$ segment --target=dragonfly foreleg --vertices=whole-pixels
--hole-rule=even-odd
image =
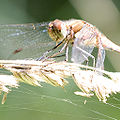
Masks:
[[[67,49],[68,45],[68,42],[66,42],[62,48],[57,52],[52,55],[47,57],[46,59],[54,57],[58,55],[63,52],[64,48],[66,52],[65,51],[65,56],[66,56],[65,60],[68,60],[68,47]]]
[[[38,61],[45,59],[46,59],[46,56],[57,48],[65,41],[63,40],[59,42],[56,46],[49,50],[44,53],[43,54],[41,57],[36,59]]]

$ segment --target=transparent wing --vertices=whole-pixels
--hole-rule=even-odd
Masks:
[[[96,39],[96,36],[93,30],[92,29],[92,28],[85,26],[77,33],[76,32],[74,43],[72,50],[72,61],[76,63],[83,63],[86,59],[87,61],[89,56],[93,58],[95,57],[91,55],[92,52],[94,48],[94,45],[91,44],[94,39]]]
[[[51,48],[55,45],[55,42],[52,40],[50,38],[47,32],[47,29],[48,23],[40,23],[34,24],[30,23],[32,24],[22,24],[4,25],[0,25],[0,59],[16,59],[31,58],[35,58],[39,57],[46,51]]]
[[[92,55],[89,54],[91,54],[94,48],[95,47],[89,46],[82,45],[77,43],[79,43],[79,39],[75,39],[74,45],[72,49],[72,61],[76,63],[83,63],[84,61],[88,61],[88,57]]]

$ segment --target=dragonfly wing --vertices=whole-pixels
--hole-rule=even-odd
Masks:
[[[72,50],[72,61],[76,63],[82,63],[87,60],[88,62],[88,57],[92,55],[91,54],[94,48],[93,46],[87,46],[83,44],[79,44],[79,41],[83,41],[80,39],[76,38],[74,42],[74,44]]]
[[[82,63],[86,60],[87,60],[90,55],[92,57],[91,53],[92,53],[94,47],[95,46],[91,44],[90,46],[89,43],[92,43],[93,38],[94,39],[96,39],[96,34],[93,28],[86,25],[80,30],[80,31],[75,34],[75,38],[73,47],[72,52],[72,61],[78,63]],[[88,41],[88,43],[86,46],[86,41]]]
[[[47,32],[47,27],[48,23],[38,23],[34,24],[30,23],[32,24],[22,24],[4,25],[0,25],[0,59],[18,59],[31,58],[35,58],[39,57],[46,51],[55,45],[55,43],[49,36]]]

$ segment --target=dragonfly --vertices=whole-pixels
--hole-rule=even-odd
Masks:
[[[102,68],[104,65],[105,53],[105,49],[112,50],[119,52],[120,52],[120,47],[111,41],[104,35],[94,26],[86,21],[73,19],[64,21],[56,19],[57,20],[55,20],[51,22],[47,22],[32,24],[34,23],[26,24],[18,24],[4,25],[0,25],[0,59],[13,59],[34,58],[39,58],[35,60],[46,60],[46,59],[54,57],[64,52],[65,50],[65,60],[68,61],[69,46],[71,43],[72,47],[72,53],[71,60],[76,63],[83,63],[84,61],[88,61],[88,57],[91,57],[93,60],[93,65],[97,64],[96,65],[96,67]],[[95,62],[95,57],[91,54],[95,46],[96,47],[98,48],[98,54],[97,59]]]
[[[115,51],[120,53],[120,46],[117,45],[110,40],[103,34],[94,26],[86,21],[73,19],[65,21],[62,21],[58,19],[55,20],[49,23],[49,26],[48,31],[49,35],[52,39],[58,43],[52,50],[64,43],[64,46],[55,54],[51,56],[55,56],[60,53],[65,49],[66,56],[66,60],[68,60],[68,48],[69,48],[68,44],[72,44],[73,45],[72,50],[72,56],[71,60],[76,63],[83,63],[85,60],[88,61],[88,57],[91,57],[93,60],[93,64],[94,68],[96,63],[96,66],[98,68],[104,69],[105,49],[106,50],[110,50]],[[96,47],[98,48],[98,53],[96,62],[95,64],[95,57],[91,54],[95,46]],[[48,51],[42,56],[47,55],[45,54],[52,51]]]

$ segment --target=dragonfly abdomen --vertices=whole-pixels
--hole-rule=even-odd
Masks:
[[[103,35],[102,35],[101,39],[102,45],[105,49],[112,50],[120,53],[120,46],[117,45],[111,41],[106,37]]]

